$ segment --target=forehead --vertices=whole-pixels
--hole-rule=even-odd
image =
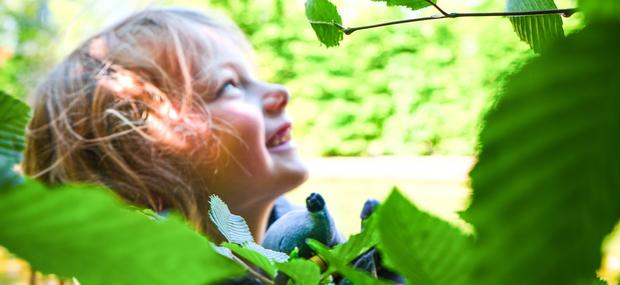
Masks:
[[[227,67],[231,67],[243,70],[249,72],[254,70],[254,65],[252,61],[252,50],[247,41],[243,38],[238,38],[232,35],[227,31],[209,27],[202,27],[199,31],[199,37],[206,41],[210,52],[209,59],[213,67],[218,68]]]

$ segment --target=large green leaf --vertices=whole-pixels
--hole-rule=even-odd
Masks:
[[[243,268],[231,260],[215,252],[209,241],[173,215],[162,221],[152,220],[142,214],[130,210],[109,192],[90,186],[62,186],[49,189],[34,181],[27,181],[23,185],[0,193],[0,244],[27,261],[37,270],[46,273],[53,273],[65,278],[76,277],[83,284],[208,284],[244,274]]]
[[[583,285],[608,285],[608,283],[602,280],[597,278],[593,278],[593,279],[585,281],[582,282]],[[578,284],[576,285],[580,285],[582,284]],[[612,285],[614,285],[613,283]]]
[[[0,91],[0,157],[5,157],[15,164],[21,160],[21,152],[23,151],[25,143],[24,140],[24,133],[26,125],[29,119],[30,108],[25,104],[17,99],[12,97],[4,92]]]
[[[431,3],[427,0],[373,0],[371,1],[380,2],[385,2],[389,6],[402,6],[407,7],[413,10],[416,10],[431,6]],[[433,4],[437,2],[437,0],[432,0]]]
[[[306,16],[320,41],[328,47],[337,46],[343,38],[343,31],[334,24],[342,25],[342,20],[337,10],[336,6],[332,4],[329,0],[307,0],[305,4],[305,10]]]
[[[584,12],[589,20],[591,21],[612,20],[616,20],[620,19],[620,1],[614,0],[579,0],[579,9]]]
[[[564,33],[562,25],[562,20],[560,15],[544,15],[534,16],[512,17],[509,18],[518,36],[524,41],[530,45],[532,49],[539,53],[544,52],[546,48],[550,43],[558,40],[564,37]],[[553,0],[506,0],[506,8],[508,12],[529,11],[555,9],[557,8]]]
[[[398,190],[394,189],[378,211],[377,228],[379,232],[379,249],[382,254],[385,265],[403,274],[410,284],[426,285],[463,284],[464,279],[467,268],[467,250],[471,243],[467,236],[460,230],[447,222],[423,212],[405,198]]]
[[[615,39],[620,27],[620,22],[592,25],[569,37],[554,48],[554,52],[534,59],[509,81],[495,109],[486,115],[486,125],[480,135],[481,149],[478,162],[470,174],[474,191],[473,202],[466,216],[477,229],[477,241],[473,249],[477,256],[471,284],[485,285],[498,284],[574,284],[579,280],[589,280],[599,266],[601,258],[601,242],[620,217],[620,95],[620,42]]]

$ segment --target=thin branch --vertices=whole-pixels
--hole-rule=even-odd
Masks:
[[[431,5],[443,15],[447,17],[449,17],[449,13],[446,12],[441,8],[434,2],[431,0],[426,0],[426,2],[427,2]]]
[[[399,20],[361,26],[351,27],[345,27],[335,22],[330,23],[328,22],[310,22],[314,24],[327,24],[338,27],[340,29],[347,35],[359,30],[374,28],[407,23],[442,19],[449,18],[476,17],[495,17],[499,16],[512,17],[529,16],[542,15],[559,14],[564,17],[570,17],[578,10],[575,8],[542,10],[528,11],[504,12],[489,12],[467,13],[447,13],[433,3],[433,6],[442,14],[439,14],[427,17],[423,17]],[[430,0],[426,0],[431,4]]]
[[[255,270],[241,259],[234,255],[232,255],[232,259],[241,265],[253,276],[260,280],[263,284],[272,285],[274,284],[274,282]]]

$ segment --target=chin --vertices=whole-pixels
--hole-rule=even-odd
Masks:
[[[299,186],[305,182],[309,177],[309,173],[307,168],[304,164],[303,166],[303,169],[299,169],[295,174],[294,176],[295,178],[292,185],[291,190]]]
[[[308,179],[309,173],[307,166],[298,158],[290,161],[289,161],[280,167],[280,178],[277,184],[274,186],[278,188],[279,195],[283,194],[292,190],[297,187],[303,183]]]

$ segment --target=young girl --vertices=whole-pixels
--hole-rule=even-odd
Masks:
[[[260,242],[275,200],[280,196],[305,181],[307,172],[291,141],[291,122],[285,111],[290,95],[283,86],[264,82],[256,78],[250,58],[252,51],[250,45],[236,26],[213,19],[196,11],[174,8],[157,8],[139,12],[88,39],[57,66],[35,92],[33,114],[30,125],[23,169],[26,173],[48,183],[85,182],[105,185],[130,202],[158,211],[176,210],[213,239],[220,240],[217,230],[208,225],[208,198],[212,193],[220,196],[234,212],[245,218],[256,240]]]

